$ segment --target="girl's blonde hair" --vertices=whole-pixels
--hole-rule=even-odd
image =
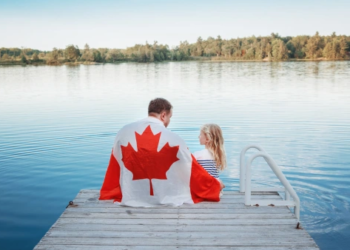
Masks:
[[[201,127],[201,130],[209,141],[207,145],[207,146],[209,150],[213,155],[216,162],[216,166],[218,170],[222,170],[226,168],[226,156],[224,146],[224,141],[221,128],[218,125],[214,124],[206,124]]]

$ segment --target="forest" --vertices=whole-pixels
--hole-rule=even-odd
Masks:
[[[273,33],[269,36],[263,37],[255,37],[255,36],[243,38],[223,39],[219,36],[215,38],[209,36],[206,40],[199,37],[195,43],[191,43],[184,41],[177,46],[171,48],[167,45],[159,44],[155,41],[154,43],[137,44],[132,47],[128,47],[124,49],[96,48],[92,48],[87,44],[81,49],[74,45],[67,45],[66,48],[53,48],[52,51],[42,51],[34,49],[24,48],[0,48],[0,64],[39,64],[58,65],[66,63],[87,63],[112,63],[129,61],[134,62],[150,62],[173,61],[196,60],[212,60],[245,61],[249,60],[260,61],[306,60],[339,60],[350,59],[350,36],[332,34],[328,36],[322,36],[317,32],[312,36],[308,36],[304,35],[292,37],[282,37],[277,34]]]

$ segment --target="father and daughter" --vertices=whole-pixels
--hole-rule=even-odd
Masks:
[[[159,204],[180,206],[185,203],[193,204],[203,201],[220,201],[220,191],[225,187],[222,181],[218,179],[220,171],[226,167],[226,159],[222,132],[219,126],[215,124],[206,124],[201,127],[199,138],[200,144],[205,146],[205,149],[191,154],[184,140],[174,133],[167,129],[172,115],[172,105],[165,98],[157,98],[150,101],[148,109],[148,117],[139,121],[126,125],[120,129],[116,136],[105,178],[100,193],[100,200],[107,200],[112,199],[122,205],[140,207],[146,207]],[[163,145],[159,150],[158,145]]]

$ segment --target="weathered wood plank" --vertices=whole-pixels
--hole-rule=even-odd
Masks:
[[[296,218],[292,213],[286,214],[197,214],[160,214],[162,213],[154,214],[144,214],[130,213],[132,212],[126,213],[127,212],[121,213],[75,213],[67,211],[61,215],[61,218],[95,218],[118,219],[199,219],[203,220],[222,219],[226,220],[227,219],[283,219]]]
[[[199,239],[220,238],[246,238],[249,240],[253,238],[255,239],[260,238],[272,238],[279,237],[301,239],[305,238],[310,239],[311,237],[303,231],[299,230],[294,230],[294,234],[290,234],[279,231],[280,232],[272,231],[274,232],[262,231],[245,233],[239,232],[231,233],[233,232],[217,232],[213,233],[212,231],[208,232],[156,232],[152,231],[146,232],[136,232],[114,231],[104,231],[100,230],[92,231],[67,231],[63,229],[49,231],[46,236],[55,237],[78,237],[119,238],[152,238],[156,237],[163,238],[195,238]]]
[[[276,194],[278,195],[278,192],[274,191],[267,192],[263,191],[252,191],[253,195],[256,194],[261,194],[265,195]],[[238,191],[224,190],[223,193],[229,195],[243,195],[244,197],[244,193],[242,193]],[[88,189],[83,189],[78,193],[88,193],[99,194],[100,192],[100,190],[98,190],[92,189],[94,190]]]
[[[226,204],[210,202],[202,202],[204,203],[192,204],[185,204],[181,206],[181,208],[186,209],[234,209],[241,208],[241,209],[245,208],[249,209],[249,206],[245,206],[244,203],[238,203]],[[115,207],[120,206],[120,205],[105,201],[100,201],[95,203],[89,202],[81,202],[83,203],[78,202],[74,202],[75,205],[87,207],[96,207],[102,208]],[[159,206],[157,207],[150,207],[153,209],[167,209],[176,208],[178,207],[164,206]],[[271,209],[275,209],[277,207],[271,207]],[[288,207],[283,207],[286,208]]]
[[[60,223],[71,223],[92,224],[96,223],[101,224],[117,224],[121,225],[142,224],[147,224],[151,225],[160,224],[167,225],[180,224],[203,225],[231,225],[235,224],[244,225],[276,225],[283,224],[296,225],[297,221],[295,218],[285,219],[245,219],[223,220],[214,219],[212,220],[190,219],[180,219],[182,220],[174,219],[136,219],[138,220],[132,219],[112,219],[90,218],[68,218],[62,217],[57,221]]]
[[[244,246],[257,246],[261,247],[262,245],[269,246],[280,246],[278,245],[286,246],[290,245],[295,246],[315,246],[314,241],[310,238],[304,238],[300,239],[296,238],[273,238],[273,240],[267,238],[265,239],[258,239],[250,240],[243,238],[228,238],[206,239],[193,239],[155,238],[141,238],[137,240],[137,238],[93,238],[61,237],[52,237],[46,236],[41,242],[48,245],[51,244],[55,245],[60,244],[69,244],[69,245],[73,244],[88,245],[92,244],[97,245],[128,245],[133,246],[137,245],[152,246],[162,246],[166,245],[175,246]]]
[[[119,206],[103,208],[90,207],[88,208],[84,206],[80,206],[74,207],[71,206],[66,209],[67,212],[76,213],[116,213],[149,214],[160,214],[158,213],[167,214],[289,214],[292,212],[284,207],[274,207],[276,208],[268,207],[249,207],[241,209],[235,208],[237,209],[190,209],[178,208],[174,207],[170,209],[159,209],[147,208],[149,209],[141,208],[123,207]]]
[[[99,193],[78,193],[78,195],[74,198],[77,199],[85,199],[94,198],[98,199],[99,197]],[[277,194],[272,194],[268,195],[264,194],[252,194],[252,198],[256,199],[260,199],[281,198],[281,196],[276,193]],[[220,199],[222,200],[233,199],[244,199],[244,194],[224,194]]]
[[[226,199],[221,199],[220,202],[203,202],[204,204],[211,203],[229,204],[236,203],[244,203],[244,198],[242,198],[238,197],[240,198]],[[104,202],[106,201],[101,201],[96,197],[95,197],[87,199],[88,198],[76,198],[72,201],[75,203],[99,203]],[[260,197],[259,199],[254,197],[252,197],[252,202],[254,202],[256,200],[263,200],[261,201],[267,200],[265,201],[271,200],[275,202],[282,201],[281,197],[275,196],[269,198],[267,197],[262,197],[258,196]],[[189,204],[192,205],[194,204]]]
[[[234,248],[230,246],[199,246],[201,247],[193,246],[165,246],[167,245],[161,246],[146,246],[142,245],[138,246],[132,246],[122,245],[118,246],[112,245],[106,245],[102,246],[98,245],[49,245],[39,244],[34,250],[97,250],[95,249],[104,250],[186,250],[233,250],[231,249],[238,250],[297,250],[316,250],[320,248],[313,246],[297,246],[293,245],[287,246],[266,246],[261,247],[252,246],[254,247],[246,246],[235,246]]]
[[[52,229],[55,228],[54,230],[68,230],[72,231],[76,230],[81,231],[89,231],[93,230],[98,231],[109,231],[107,230],[116,231],[146,232],[171,232],[176,231],[180,232],[184,231],[189,232],[208,232],[208,227],[204,227],[201,225],[160,225],[127,225],[119,226],[121,225],[97,224],[91,224],[87,227],[86,224],[80,224],[60,223],[58,222],[53,225]],[[279,225],[238,225],[210,225],[210,231],[215,232],[229,232],[233,233],[240,232],[248,232],[246,233],[255,232],[275,232],[296,233],[299,231],[306,233],[306,230],[299,230],[295,229],[295,225],[283,225],[285,224]]]
[[[228,193],[224,193],[222,197],[219,199],[233,199],[244,198],[244,193],[234,194]],[[96,197],[98,198],[100,194],[98,193],[88,193],[80,192],[75,196],[78,198],[87,198]],[[263,193],[252,193],[252,197],[271,197],[269,198],[278,197],[282,197],[277,193],[271,193],[267,194]]]

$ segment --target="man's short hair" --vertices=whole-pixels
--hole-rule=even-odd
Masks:
[[[163,98],[156,98],[152,100],[151,100],[148,107],[148,114],[157,113],[155,114],[160,114],[164,111],[166,111],[166,113],[169,113],[172,108],[172,106],[170,102]]]

